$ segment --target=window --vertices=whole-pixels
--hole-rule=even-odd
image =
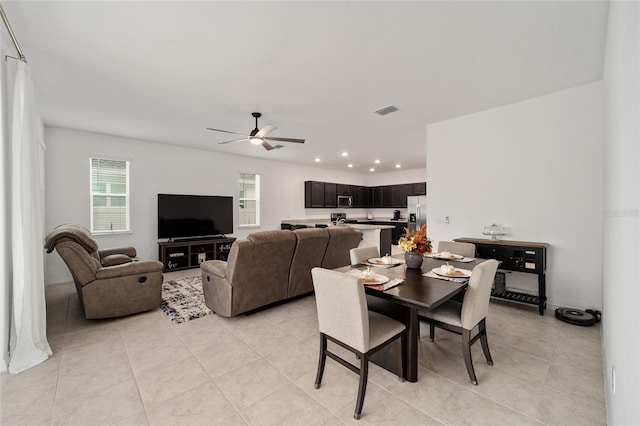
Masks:
[[[126,232],[130,231],[129,222],[129,161],[125,161],[91,158],[90,163],[91,194],[90,211],[92,233],[105,233]]]
[[[260,188],[259,184],[261,175],[249,173],[240,173],[238,182],[239,200],[239,226],[258,226],[260,223],[260,205],[259,198]]]

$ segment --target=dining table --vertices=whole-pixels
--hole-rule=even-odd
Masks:
[[[410,382],[418,382],[418,345],[420,334],[420,325],[417,313],[434,309],[446,302],[463,294],[468,284],[468,280],[452,280],[432,277],[425,274],[443,265],[447,260],[438,259],[424,256],[421,268],[407,268],[406,263],[401,263],[396,266],[383,265],[379,267],[360,264],[336,268],[338,272],[353,273],[353,269],[366,270],[368,266],[376,274],[383,275],[391,279],[402,279],[401,284],[382,291],[379,286],[365,286],[368,308],[373,311],[386,315],[403,323],[407,329],[407,336],[405,340],[405,359],[403,372],[398,371],[399,341],[397,345],[389,345],[372,356],[371,361]],[[471,270],[486,259],[472,258],[463,261],[449,260],[450,264],[456,268]],[[398,260],[404,258],[401,254],[391,257]]]

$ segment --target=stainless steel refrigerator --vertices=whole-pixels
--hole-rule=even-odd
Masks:
[[[424,224],[425,226],[427,220],[426,215],[426,208],[427,196],[407,196],[408,222],[408,229],[412,232],[419,230]]]

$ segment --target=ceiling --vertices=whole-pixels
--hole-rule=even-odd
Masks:
[[[380,172],[426,167],[426,125],[451,118],[601,80],[608,4],[596,1],[416,2],[268,2],[170,2],[166,1],[114,2],[1,2],[32,70],[38,104],[45,124],[242,155],[345,170],[350,161],[358,173]],[[306,138],[305,145],[282,143],[286,147],[268,152],[247,142],[218,145],[234,136],[205,130],[208,126],[248,134],[254,127],[253,111],[263,112],[259,125],[272,124],[278,128],[268,136]],[[399,110],[383,117],[372,112],[391,104]]]

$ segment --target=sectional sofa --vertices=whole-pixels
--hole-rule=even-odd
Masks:
[[[270,304],[312,292],[313,288],[311,269],[316,266],[331,269],[350,264],[349,250],[357,247],[362,239],[362,232],[348,227],[331,227],[323,229],[319,228],[267,231],[252,233],[245,239],[236,240],[231,247],[227,261],[213,260],[201,263],[202,283],[206,305],[219,315],[229,317],[248,312]]]

